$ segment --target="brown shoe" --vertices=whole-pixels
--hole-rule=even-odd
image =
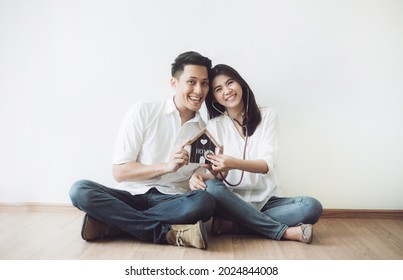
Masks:
[[[214,235],[218,235],[228,233],[235,233],[235,227],[233,221],[224,219],[219,217],[213,217],[213,219],[211,229],[211,233]]]
[[[168,244],[180,246],[188,246],[197,248],[202,249],[207,249],[208,246],[207,241],[207,236],[206,231],[204,225],[202,221],[198,221],[196,224],[180,225],[172,225],[172,230],[168,231],[166,238]]]
[[[99,221],[92,217],[87,214],[85,214],[83,221],[82,229],[81,234],[82,238],[87,241],[91,241],[107,237],[115,237],[121,234],[121,231],[117,229],[111,227]]]

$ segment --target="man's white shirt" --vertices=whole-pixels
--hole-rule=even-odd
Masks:
[[[113,164],[122,164],[134,161],[143,164],[147,165],[170,162],[172,153],[178,149],[191,139],[206,126],[198,111],[194,118],[181,125],[181,119],[172,98],[160,101],[140,103],[136,104],[129,109],[122,123],[116,140],[113,160]],[[125,190],[133,194],[142,194],[148,191],[152,187],[156,187],[161,193],[183,193],[189,190],[189,180],[195,169],[199,168],[198,164],[190,163],[182,167],[178,171],[145,181],[137,182],[121,182],[115,188]]]

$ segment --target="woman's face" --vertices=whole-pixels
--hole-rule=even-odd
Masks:
[[[242,93],[243,94],[241,85],[233,79],[226,75],[222,74],[215,77],[212,82],[212,89],[214,98],[216,101],[227,109],[239,109],[243,107]]]

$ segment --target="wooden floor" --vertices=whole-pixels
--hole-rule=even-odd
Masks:
[[[145,243],[133,238],[123,237],[118,239],[95,242],[87,242],[82,240],[80,235],[83,213],[71,207],[57,208],[24,209],[8,207],[1,207],[0,212],[0,259],[5,260],[126,260],[134,259],[143,260],[176,260],[187,259],[196,260],[200,259],[219,260],[267,260],[272,259],[281,260],[403,260],[403,219],[388,219],[322,218],[314,227],[314,236],[313,243],[309,245],[291,241],[274,241],[258,236],[233,235],[209,236],[209,246],[208,250]],[[211,224],[207,223],[208,229]]]

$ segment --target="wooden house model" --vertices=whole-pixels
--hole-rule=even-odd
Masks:
[[[219,145],[212,135],[209,132],[206,128],[205,128],[192,139],[187,144],[190,149],[188,149],[190,159],[189,160],[190,163],[198,163],[200,164],[209,163],[206,155],[211,154],[217,155],[219,153],[221,145]]]

